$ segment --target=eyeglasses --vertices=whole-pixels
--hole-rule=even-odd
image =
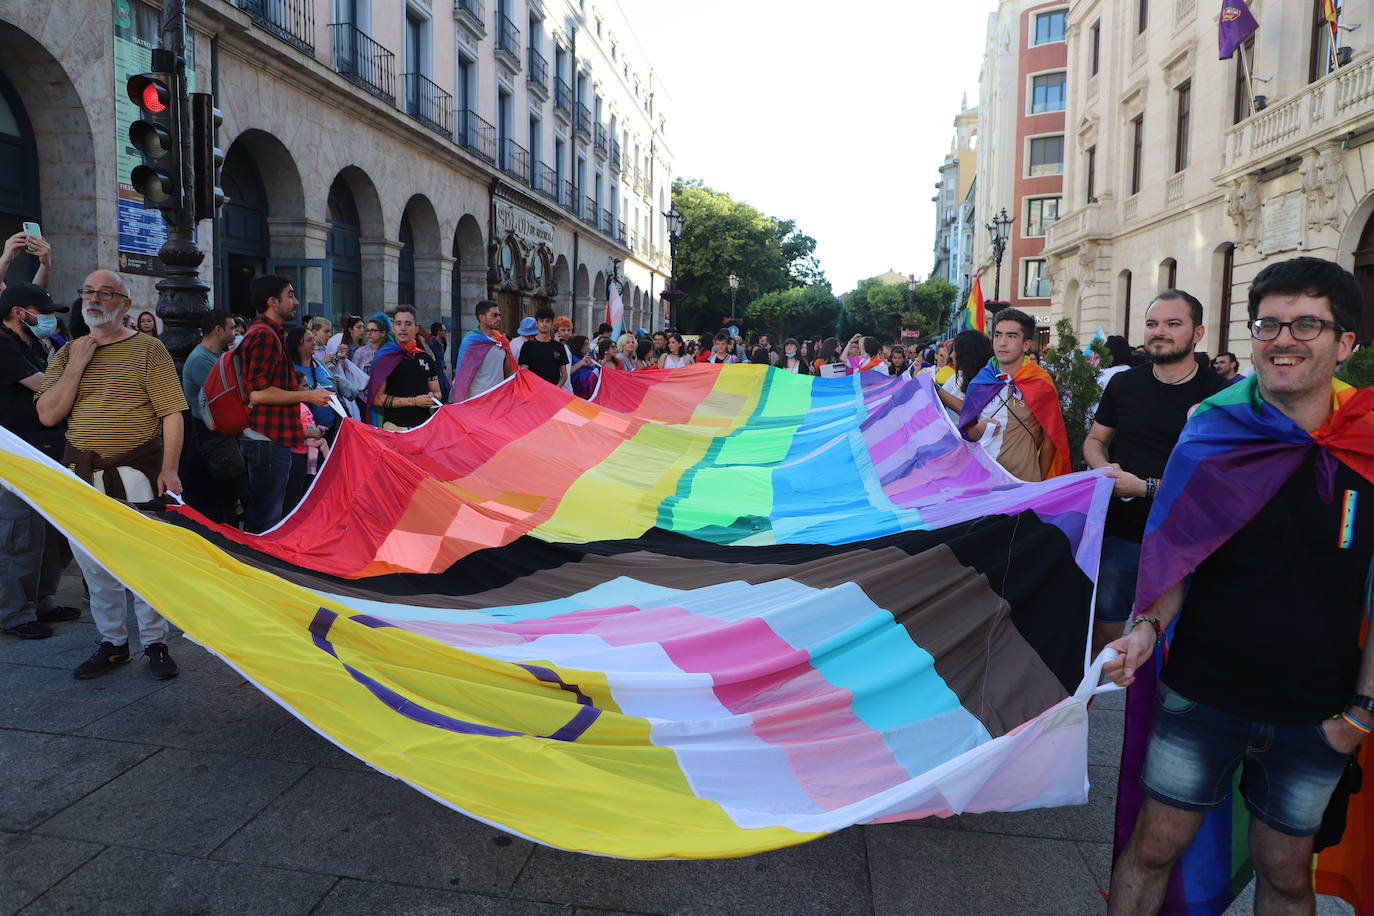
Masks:
[[[382,329],[373,327],[366,328],[367,333],[382,333]]]
[[[1288,328],[1293,340],[1304,341],[1313,340],[1320,336],[1324,330],[1332,329],[1339,335],[1345,330],[1337,323],[1310,316],[1304,316],[1289,322],[1281,322],[1273,318],[1259,318],[1248,323],[1251,334],[1254,339],[1262,341],[1276,340],[1284,328]]]
[[[106,289],[98,289],[80,288],[76,293],[83,299],[98,299],[103,302],[108,302],[117,297],[127,299],[130,297],[122,293]]]

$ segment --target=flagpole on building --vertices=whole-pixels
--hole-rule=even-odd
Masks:
[[[1250,114],[1254,114],[1256,110],[1254,98],[1255,96],[1253,82],[1251,61],[1247,60],[1245,45],[1242,43],[1237,50],[1240,56],[1241,66],[1247,86],[1247,99],[1250,109]]]

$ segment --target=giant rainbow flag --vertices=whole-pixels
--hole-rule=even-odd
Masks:
[[[1025,485],[960,438],[926,376],[819,379],[765,367],[698,365],[668,372],[608,373],[589,403],[522,371],[482,396],[443,409],[418,430],[398,434],[347,421],[305,501],[276,528],[258,537],[214,525],[189,509],[147,515],[103,497],[8,434],[0,435],[0,477],[176,624],[308,725],[348,752],[468,816],[555,847],[633,858],[733,857],[807,841],[854,824],[1086,802],[1086,704],[1097,680],[1085,657],[1101,525],[1112,482],[1096,472]]]

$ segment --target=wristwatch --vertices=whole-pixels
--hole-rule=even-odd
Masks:
[[[1348,707],[1353,707],[1362,708],[1374,715],[1374,697],[1361,694],[1355,694],[1348,703]]]

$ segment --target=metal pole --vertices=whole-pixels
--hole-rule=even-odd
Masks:
[[[191,117],[185,70],[186,42],[185,0],[163,0],[161,44],[176,57],[175,87],[182,116],[179,131],[182,201],[177,211],[164,211],[169,233],[158,254],[168,276],[156,284],[159,295],[155,313],[163,320],[164,330],[160,338],[174,359],[180,364],[200,340],[199,322],[201,314],[208,309],[209,286],[201,280],[198,269],[205,256],[194,240],[195,226],[193,202],[194,175],[191,142]]]

